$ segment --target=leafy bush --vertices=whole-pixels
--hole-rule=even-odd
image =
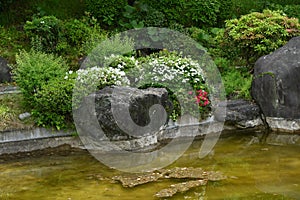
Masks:
[[[90,36],[91,31],[91,27],[89,26],[85,23],[80,20],[76,19],[73,19],[66,22],[65,21],[64,28],[64,32],[65,38],[66,38],[69,45],[75,47],[80,47],[85,40]]]
[[[133,6],[127,5],[125,6],[123,10],[122,17],[119,21],[119,25],[126,29],[136,28],[149,27],[163,27],[167,26],[166,19],[165,15],[162,12],[155,9],[147,4],[143,3],[144,2],[136,1]]]
[[[43,51],[48,53],[52,53],[57,52],[59,51],[58,47],[62,41],[63,34],[62,33],[62,21],[53,16],[45,16],[40,18],[36,17],[31,21],[27,21],[24,27],[25,31],[29,38],[31,38],[33,47],[36,47],[36,50]]]
[[[34,50],[38,51],[42,51],[46,53],[53,53],[64,56],[70,65],[70,69],[75,70],[79,69],[78,61],[81,57],[87,54],[86,50],[86,46],[89,45],[90,38],[96,38],[102,40],[106,38],[106,33],[99,28],[101,27],[97,24],[97,20],[88,13],[86,13],[82,18],[78,19],[71,19],[66,21],[62,21],[52,16],[36,17],[31,21],[27,21],[25,28],[27,34],[30,39],[31,37],[31,45]]]
[[[41,90],[42,85],[46,84],[50,80],[58,78],[63,78],[68,69],[67,65],[64,62],[61,58],[57,58],[51,54],[47,54],[39,52],[32,50],[29,52],[22,50],[16,57],[17,66],[13,69],[14,79],[24,95],[24,97],[29,104],[31,104],[33,97],[37,92],[37,91]]]
[[[63,42],[66,44],[63,46],[61,54],[66,57],[71,70],[76,70],[80,67],[77,61],[88,54],[87,49],[92,47],[91,40],[96,38],[98,43],[106,38],[106,34],[100,27],[97,23],[96,19],[92,17],[88,14],[80,19],[74,19],[66,21],[63,26]],[[88,48],[87,47],[88,44]]]
[[[223,51],[225,56],[233,56],[232,51],[236,53],[236,58],[243,58],[246,62],[247,65],[251,65],[261,56],[269,53],[273,51],[283,45],[291,38],[300,34],[300,25],[297,19],[285,17],[280,11],[276,11],[264,10],[263,13],[254,12],[250,14],[242,16],[240,19],[234,19],[226,21],[226,26],[225,30],[223,34],[219,36],[219,40]]]
[[[217,44],[218,44],[216,38],[220,31],[221,33],[222,29],[218,28],[202,29],[195,27],[186,28],[186,29],[190,37],[199,43],[208,50],[212,48],[216,48]]]
[[[94,16],[98,19],[99,19],[100,23],[104,28],[111,29],[117,27],[119,19],[122,17],[122,12],[124,8],[127,4],[127,0],[108,0],[110,1],[104,0],[86,0],[86,9]]]
[[[33,116],[36,117],[36,121],[38,125],[47,126],[53,126],[59,129],[63,127],[67,115],[71,113],[71,103],[72,85],[73,83],[71,78],[69,81],[63,79],[68,71],[68,67],[62,59],[51,54],[47,54],[40,52],[33,51],[27,52],[23,50],[16,57],[17,66],[13,70],[14,77],[23,94],[26,105],[32,109]]]
[[[54,127],[59,130],[59,129],[67,127],[67,123],[72,121],[72,97],[74,82],[74,78],[63,79],[61,78],[55,78],[57,79],[52,79],[45,84],[42,85],[41,89],[37,91],[37,92],[34,96],[34,105],[32,113],[36,120],[37,125],[42,126],[47,126]]]
[[[96,32],[100,33],[99,34],[103,32],[100,28],[97,22],[97,18],[96,20],[90,13],[86,12],[84,16],[79,19],[71,19],[64,22],[63,29],[63,34],[67,41],[69,46],[74,47],[77,49],[81,48],[82,44],[88,40],[90,36]]]

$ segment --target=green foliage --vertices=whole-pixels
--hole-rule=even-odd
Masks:
[[[266,10],[262,13],[254,12],[250,14],[242,16],[240,19],[235,19],[226,21],[226,27],[224,33],[220,35],[219,39],[224,55],[231,55],[233,60],[235,57],[244,59],[248,66],[252,64],[261,56],[269,53],[273,51],[283,45],[291,38],[300,34],[299,30],[300,26],[298,19],[290,18],[286,17],[279,11],[274,11]],[[236,55],[231,54],[234,48]]]
[[[282,11],[286,14],[287,14],[288,17],[292,17],[297,18],[300,20],[300,4],[298,5],[287,5],[283,7]]]
[[[47,54],[40,52],[33,51],[27,52],[23,50],[19,53],[16,57],[17,66],[13,70],[14,78],[17,84],[21,89],[25,99],[29,103],[27,104],[32,104],[34,99],[34,95],[42,88],[42,85],[47,84],[50,80],[58,78],[59,79],[64,77],[66,72],[69,68],[67,66],[61,58],[57,58],[51,54]]]
[[[91,52],[89,52],[88,61],[85,63],[85,67],[89,67],[100,66],[98,67],[108,66],[112,60],[108,59],[106,59],[112,55],[121,55],[126,54],[131,55],[133,52],[134,48],[134,44],[133,40],[127,37],[121,38],[119,34],[114,36],[99,43],[95,43],[93,42],[95,46],[94,47],[90,46],[88,47],[91,48]]]
[[[186,24],[188,26],[196,25],[201,26],[205,25],[208,26],[212,26],[216,24],[217,22],[217,18],[218,14],[220,11],[220,5],[221,7],[220,1],[214,0],[199,0],[195,1],[182,1],[185,2],[184,6],[185,10],[184,17],[180,17],[184,19],[186,16],[189,21],[188,21],[182,24]]]
[[[9,118],[9,113],[8,115],[9,111],[9,108],[5,105],[0,105],[0,117],[1,121],[6,119]]]
[[[86,8],[88,12],[89,12],[99,20],[101,25],[105,28],[110,29],[117,27],[118,22],[122,15],[123,8],[127,5],[127,1],[125,0],[108,0],[110,1],[104,0],[86,0]]]
[[[156,1],[148,0],[141,0],[140,2],[149,6],[161,13],[165,16],[168,24],[174,21],[187,27],[192,26],[201,26],[199,27],[216,25],[218,20],[218,15],[220,12],[220,8],[222,4],[221,1],[215,0],[199,0],[195,1],[177,0],[178,1],[170,0],[160,0]]]
[[[270,10],[280,10],[284,12],[288,17],[291,17],[300,19],[300,4],[298,5],[287,5],[283,6],[285,5],[275,4],[272,4],[268,5],[268,7]]]
[[[35,50],[43,51],[49,53],[54,53],[59,52],[59,45],[61,45],[63,35],[62,30],[62,21],[53,16],[46,16],[39,18],[35,18],[31,21],[27,21],[24,27],[24,29],[29,38],[31,38],[32,42],[32,45],[37,49]]]
[[[18,54],[19,49],[20,49],[24,48],[27,44],[26,38],[24,36],[21,31],[16,30],[16,28],[5,28],[2,26],[0,26],[0,55],[8,60],[10,63],[14,63],[15,61],[15,56],[17,52]]]
[[[140,12],[142,12],[144,10],[142,6],[142,10],[140,10],[136,7],[130,6],[131,5],[127,5],[124,7],[124,11],[122,13],[122,17],[118,22],[119,25],[126,29],[138,28],[142,28],[144,27],[144,23],[145,22],[141,21],[141,17]]]
[[[216,28],[202,29],[195,27],[191,27],[186,29],[190,37],[196,41],[204,47],[209,50],[209,49],[214,48],[218,45],[217,43],[216,36],[223,30],[219,28]]]
[[[38,51],[42,51],[46,53],[53,53],[64,56],[70,65],[70,69],[75,70],[79,68],[78,59],[87,54],[88,53],[86,47],[92,48],[90,42],[91,38],[96,39],[97,42],[106,38],[106,34],[101,30],[99,25],[97,24],[97,20],[88,13],[80,19],[72,19],[64,21],[60,20],[53,16],[46,16],[38,18],[35,18],[31,21],[27,21],[25,27],[26,32],[29,38],[31,38],[31,45],[34,50]]]
[[[250,0],[252,1],[244,0],[230,0],[232,3],[231,9],[231,14],[229,18],[238,18],[242,15],[244,15],[248,14],[252,12],[261,12],[266,9],[275,10],[283,10],[282,8],[296,5],[300,5],[300,1],[298,0]],[[295,16],[291,16],[287,15],[290,17],[294,17]]]
[[[77,19],[73,19],[66,22],[65,21],[64,28],[64,34],[68,44],[71,46],[76,47],[80,47],[85,40],[90,36],[91,31],[91,27],[82,21]]]
[[[74,18],[79,18],[83,14],[85,10],[85,6],[84,1],[80,0],[0,0],[0,24],[9,27],[17,25],[18,26],[22,25],[28,20],[32,20],[32,16],[39,17],[46,16],[46,15],[50,16],[54,16],[62,20]]]
[[[133,6],[127,5],[125,6],[123,10],[122,17],[119,21],[119,25],[126,29],[136,28],[149,27],[163,27],[167,26],[166,20],[166,16],[160,11],[156,9],[155,9],[147,4],[139,1],[136,1]]]
[[[240,68],[233,66],[232,61],[229,60],[225,58],[217,57],[214,61],[216,65],[217,65],[222,76],[222,78],[226,94],[227,97],[231,99],[238,98],[251,99],[250,91],[252,80],[252,75],[244,68]]]
[[[148,87],[162,87],[167,88],[172,102],[174,107],[172,112],[171,119],[177,119],[177,117],[185,114],[189,114],[193,115],[202,119],[206,117],[210,110],[209,104],[209,100],[203,105],[201,104],[205,102],[196,102],[196,96],[198,96],[195,91],[209,91],[208,87],[205,82],[204,78],[204,74],[198,62],[174,52],[163,51],[157,54],[151,55],[143,59],[142,64],[141,74],[139,83],[139,87],[143,88]],[[203,97],[208,98],[206,93]]]
[[[37,125],[42,126],[47,126],[54,127],[57,129],[66,128],[68,122],[72,121],[71,112],[72,114],[72,97],[74,81],[76,79],[72,78],[65,79],[59,78],[55,78],[50,80],[46,83],[44,83],[34,96],[34,105],[32,113],[36,120]]]
[[[70,106],[72,90],[72,81],[63,80],[69,68],[60,57],[56,57],[51,54],[47,54],[31,50],[30,52],[22,51],[16,56],[17,65],[13,70],[14,77],[23,94],[26,105],[32,109],[33,116],[36,117],[37,123],[38,125],[47,126],[53,126],[59,129],[64,125],[66,117],[71,111]]]
[[[83,15],[85,10],[85,6],[84,1],[80,0],[35,0],[28,3],[32,3],[32,8],[31,8],[35,15],[39,16],[40,17],[50,15],[54,16],[62,20],[75,18],[79,18]]]

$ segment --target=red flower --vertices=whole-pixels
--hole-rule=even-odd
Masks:
[[[200,89],[200,90],[195,91],[197,92],[197,96],[195,96],[196,102],[199,106],[206,106],[210,103],[207,96],[208,94],[209,93],[205,91]],[[189,92],[189,94],[192,94],[192,92]]]

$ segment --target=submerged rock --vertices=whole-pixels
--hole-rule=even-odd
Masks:
[[[123,187],[133,187],[144,184],[151,182],[154,182],[158,180],[158,179],[163,177],[163,174],[156,172],[158,173],[154,172],[153,173],[149,173],[140,175],[132,174],[134,175],[122,176],[117,176],[113,177],[113,180],[121,183]]]
[[[155,182],[161,179],[181,179],[185,181],[177,184],[170,185],[170,187],[164,189],[156,193],[154,196],[160,198],[170,197],[180,192],[185,192],[193,188],[206,185],[208,181],[218,181],[226,179],[226,176],[219,172],[210,171],[206,172],[201,168],[186,167],[182,168],[177,167],[170,169],[161,169],[154,172],[145,173],[141,174],[129,174],[118,176],[111,177],[113,181],[116,181],[121,183],[123,187],[129,187],[131,188],[140,185],[152,182]],[[188,181],[187,179],[192,179]]]
[[[217,181],[226,179],[226,176],[219,172],[210,171],[208,172],[205,171],[201,168],[197,168],[189,167],[181,168],[175,167],[177,168],[168,169],[164,169],[158,170],[155,172],[139,174],[133,174],[118,176],[113,177],[113,180],[118,181],[124,186],[122,187],[133,187],[151,182],[155,182],[159,179],[197,179],[213,181]]]
[[[184,182],[176,184],[171,185],[170,187],[162,190],[155,194],[155,197],[162,198],[171,197],[180,192],[185,192],[193,188],[206,185],[207,184],[207,180],[194,180],[192,181]]]

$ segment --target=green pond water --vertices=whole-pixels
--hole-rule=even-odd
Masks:
[[[271,199],[300,199],[300,146],[295,144],[293,145],[278,145],[254,142],[252,141],[257,141],[255,133],[246,134],[237,134],[221,138],[216,145],[210,155],[202,159],[198,158],[199,151],[202,141],[195,141],[184,155],[170,166],[167,168],[180,167],[200,167],[206,170],[220,171],[229,178],[224,181],[209,182],[208,185],[196,188],[184,193],[176,195],[168,199],[174,199],[178,200],[185,199]],[[29,200],[33,199],[46,200],[83,200],[87,199],[96,200],[133,200],[137,199],[148,200],[159,199],[153,196],[155,193],[173,184],[181,182],[183,180],[163,180],[138,186],[134,188],[123,188],[120,183],[114,183],[109,180],[98,178],[105,177],[109,178],[116,175],[122,175],[124,172],[111,169],[102,164],[85,151],[72,151],[68,153],[26,157],[0,162],[0,199],[16,199]]]

